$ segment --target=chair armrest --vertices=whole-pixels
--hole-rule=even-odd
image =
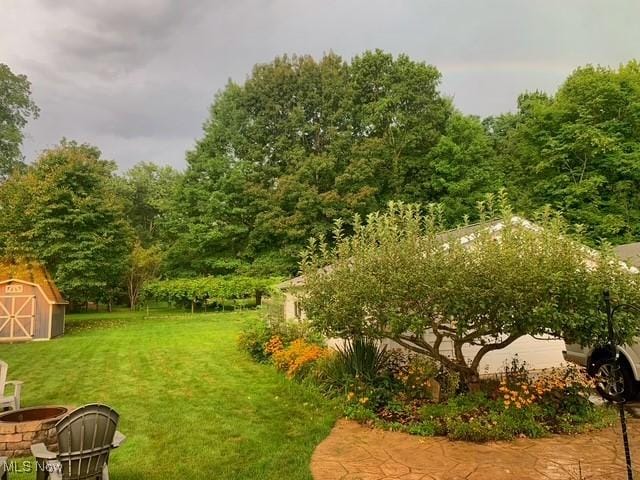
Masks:
[[[5,384],[9,384],[13,385],[16,391],[19,391],[21,388],[24,382],[22,381],[5,381]]]
[[[40,443],[31,445],[31,451],[33,455],[36,459],[43,459],[52,460],[57,458],[57,454],[48,450],[44,443]]]
[[[5,385],[13,385],[14,389],[14,395],[17,397],[21,396],[20,395],[21,389],[24,382],[22,381],[5,381]]]
[[[125,441],[127,437],[120,432],[116,430],[112,444],[112,448],[117,448],[121,446]]]

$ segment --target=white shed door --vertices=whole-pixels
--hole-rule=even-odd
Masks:
[[[0,296],[0,339],[27,339],[32,338],[34,334],[35,314],[36,304],[34,295],[17,295],[15,296]]]

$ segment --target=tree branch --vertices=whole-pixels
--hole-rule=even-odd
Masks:
[[[508,346],[523,335],[518,333],[513,333],[504,340],[498,343],[487,344],[480,348],[473,360],[470,368],[477,373],[481,361],[484,356],[488,353],[492,351],[502,349]]]
[[[461,364],[438,352],[427,342],[425,340],[415,336],[399,335],[393,338],[397,343],[411,351],[429,356],[431,358],[436,360],[449,369],[459,372],[465,375],[473,375],[475,372],[468,366],[464,363]]]

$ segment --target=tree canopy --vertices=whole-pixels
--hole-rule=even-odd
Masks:
[[[518,111],[514,114],[507,114],[487,122],[493,133],[500,166],[517,208],[530,212],[548,204],[564,213],[568,221],[585,226],[587,237],[593,242],[605,239],[620,243],[636,240],[640,234],[640,85],[640,64],[635,60],[616,69],[603,67],[587,66],[579,68],[564,82],[555,95],[534,92],[521,95],[518,101]]]
[[[39,109],[31,98],[31,85],[26,76],[14,74],[7,65],[0,63],[0,181],[4,178],[17,166],[21,165],[23,158],[20,149],[24,136],[22,131],[30,117],[37,118]]]
[[[514,216],[508,208],[502,208],[498,219],[460,230],[444,231],[435,207],[425,215],[419,205],[392,202],[384,212],[369,215],[364,222],[357,216],[353,222],[353,235],[345,235],[341,221],[334,231],[335,247],[322,240],[311,242],[302,264],[305,281],[302,304],[313,326],[330,337],[352,338],[356,337],[389,338],[412,351],[431,357],[468,378],[477,377],[481,360],[487,353],[504,348],[522,336],[547,334],[586,344],[605,343],[608,339],[607,324],[600,309],[603,289],[608,288],[625,302],[640,304],[640,280],[611,255],[589,250],[566,235],[563,222],[556,218],[541,218],[538,226]],[[627,317],[619,317],[616,330],[621,344],[639,333],[639,323]]]
[[[377,50],[356,56],[349,64],[331,52],[317,61],[308,56],[279,57],[273,63],[258,65],[243,85],[231,83],[216,97],[202,137],[187,158],[188,166],[179,196],[180,213],[178,239],[169,255],[188,272],[221,273],[240,270],[243,264],[267,262],[273,270],[294,272],[297,255],[309,236],[327,233],[335,219],[355,212],[366,214],[380,208],[390,199],[431,201],[442,200],[447,217],[471,211],[474,204],[498,177],[491,173],[492,146],[479,120],[457,113],[449,99],[438,93],[440,74],[433,66],[411,60],[405,55],[394,56]]]
[[[35,258],[43,262],[50,271],[59,287],[70,300],[78,302],[93,300],[110,301],[123,284],[128,255],[131,249],[132,231],[125,218],[125,206],[116,184],[114,162],[101,159],[99,150],[89,145],[63,141],[60,145],[45,152],[23,172],[16,172],[0,187],[0,252],[6,256]]]

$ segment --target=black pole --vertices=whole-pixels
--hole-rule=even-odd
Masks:
[[[630,448],[626,423],[624,403],[620,402],[619,405],[619,411],[620,419],[622,430],[623,441],[625,453],[626,466],[627,470],[627,476],[628,480],[633,480],[633,469]]]
[[[626,392],[623,392],[622,396],[616,403],[618,404],[620,421],[621,425],[627,472],[627,480],[633,480],[633,469],[625,414]],[[618,354],[614,336],[613,322],[614,310],[611,306],[610,290],[605,290],[603,294],[607,317],[608,326],[609,346],[611,352],[614,365],[618,365]]]

